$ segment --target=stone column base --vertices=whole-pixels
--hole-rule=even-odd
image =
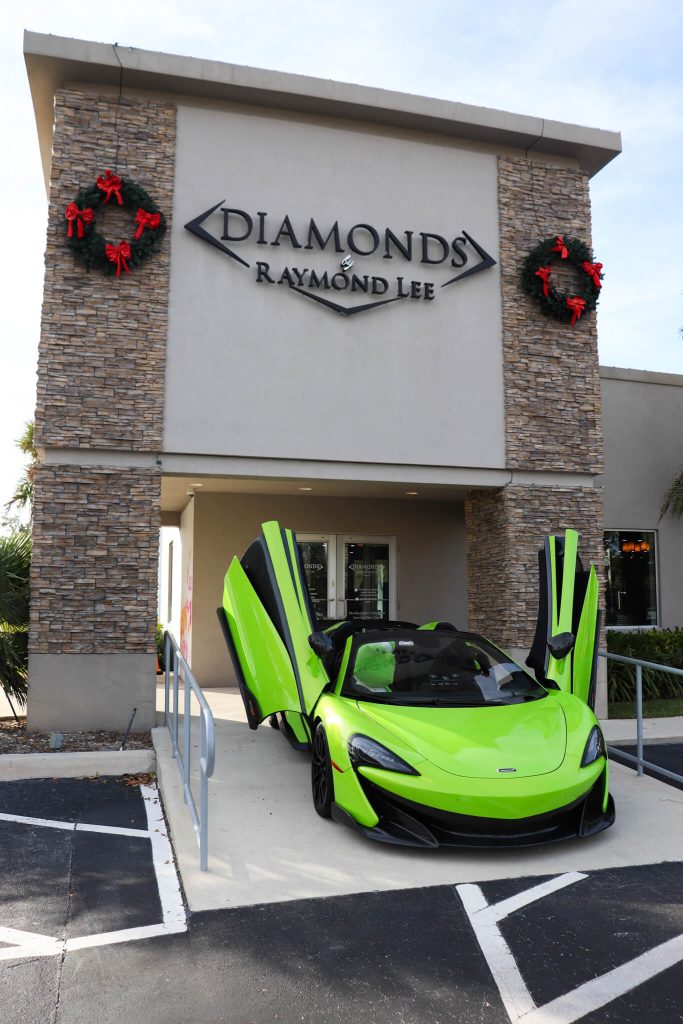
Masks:
[[[465,504],[467,543],[469,625],[472,630],[482,633],[511,653],[521,650],[527,653],[533,640],[538,610],[538,553],[547,535],[572,527],[580,532],[579,552],[584,566],[595,562],[601,583],[603,515],[602,490],[590,487],[550,487],[515,484],[498,491],[484,490],[470,491]],[[606,672],[599,669],[597,708],[604,717],[606,713]]]
[[[134,707],[138,708],[131,731],[138,732],[151,729],[155,723],[156,679],[154,655],[122,652],[106,654],[49,654],[31,653],[29,663],[29,694],[27,728],[29,732],[101,730],[124,733]]]

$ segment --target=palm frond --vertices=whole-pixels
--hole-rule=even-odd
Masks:
[[[38,460],[38,454],[34,442],[34,421],[27,421],[22,434],[17,440],[16,444],[23,453],[29,456],[34,463]]]
[[[659,520],[668,512],[678,518],[683,517],[683,470],[681,470],[672,483],[665,495],[660,509]]]
[[[0,623],[0,684],[10,699],[15,699],[20,705],[24,706],[27,700],[28,680],[28,627],[17,628],[10,627],[5,623]]]
[[[29,580],[31,553],[31,536],[26,530],[7,536],[0,536],[0,623],[15,628],[28,625],[29,609]]]
[[[34,467],[38,460],[38,452],[35,446],[34,437],[34,421],[28,421],[25,425],[23,432],[16,442],[17,446],[25,455],[29,456],[31,461],[26,465],[23,474],[18,483],[14,494],[4,507],[8,510],[15,506],[22,508],[33,505],[34,493]]]

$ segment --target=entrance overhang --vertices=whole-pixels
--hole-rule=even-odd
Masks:
[[[163,513],[180,512],[198,489],[203,493],[268,494],[298,496],[309,494],[324,497],[392,498],[396,499],[462,502],[469,490],[476,489],[498,490],[511,484],[534,484],[545,487],[564,486],[594,486],[595,479],[592,475],[543,472],[530,473],[498,468],[426,466],[331,462],[325,463],[290,460],[171,455],[161,458],[162,475],[161,506]]]

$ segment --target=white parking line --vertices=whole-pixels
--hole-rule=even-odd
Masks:
[[[152,853],[162,911],[164,925],[174,926],[180,923],[186,928],[186,916],[171,846],[157,788],[141,785],[140,790],[143,797],[152,849]]]
[[[162,912],[162,922],[149,925],[77,937],[65,940],[42,934],[6,927],[0,927],[0,942],[9,944],[4,948],[0,948],[0,961],[14,960],[59,955],[66,952],[180,933],[187,930],[186,916],[172,850],[156,787],[140,786],[148,824],[147,830],[120,827],[83,824],[0,813],[0,820],[42,827],[94,832],[110,835],[120,835],[149,839]]]
[[[45,819],[2,813],[0,813],[0,820],[15,823],[25,824],[34,826],[56,828],[71,831],[75,830],[75,823],[55,820]]]
[[[73,831],[81,831],[120,835],[142,838],[150,838],[149,831],[118,826],[111,826],[77,822],[71,822],[0,813],[0,821],[5,821],[22,824]]]
[[[588,876],[577,872],[570,872],[549,880],[496,904],[488,905],[480,886],[465,883],[456,887],[477,939],[486,959],[512,1024],[570,1024],[605,1005],[677,963],[683,959],[683,935],[678,936],[602,975],[539,1007],[533,1001],[512,953],[497,924],[511,913]]]
[[[570,992],[538,1008],[523,1019],[525,1024],[569,1024],[625,994],[683,959],[683,935],[679,935],[599,977],[587,982]]]

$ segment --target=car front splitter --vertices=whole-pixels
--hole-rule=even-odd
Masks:
[[[591,836],[610,827],[616,818],[614,800],[609,795],[606,810],[601,810],[604,788],[602,774],[589,792],[570,804],[551,812],[522,819],[510,820],[481,818],[441,811],[400,798],[363,779],[362,785],[368,799],[378,815],[379,821],[375,827],[361,825],[346,811],[334,802],[331,816],[337,821],[348,825],[366,837],[382,843],[420,848],[435,848],[443,846],[486,848],[525,847]]]

